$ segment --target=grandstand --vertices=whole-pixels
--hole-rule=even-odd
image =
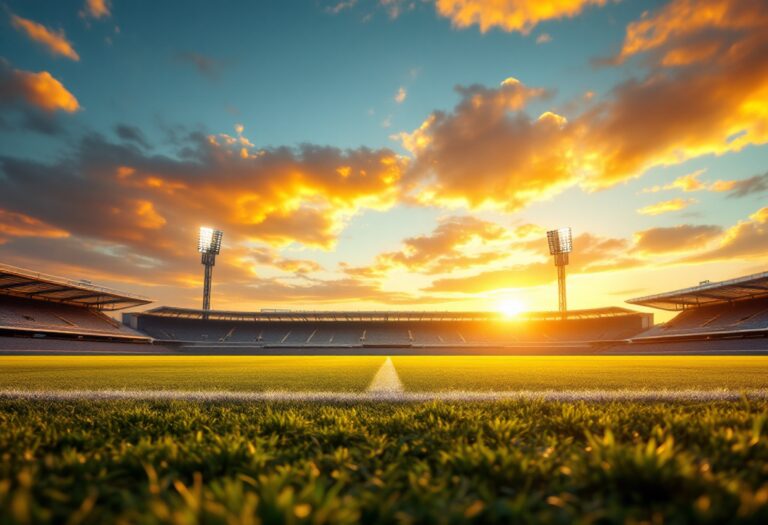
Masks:
[[[36,340],[35,347],[61,347],[63,340],[83,342],[151,343],[151,338],[132,330],[104,313],[110,311],[149,304],[149,299],[95,285],[87,281],[76,281],[43,274],[7,265],[0,264],[0,349],[16,348],[27,345],[18,338],[32,338]],[[51,345],[42,339],[59,341]]]
[[[630,304],[681,312],[665,324],[657,325],[631,338],[625,344],[615,347],[616,351],[649,352],[723,352],[742,351],[747,352],[768,351],[768,271],[725,281],[712,283],[706,282],[698,286],[627,300]]]
[[[588,350],[590,341],[624,339],[652,327],[652,315],[615,307],[598,309],[570,311],[564,321],[560,312],[530,312],[512,320],[494,312],[481,312],[335,311],[266,311],[254,312],[212,311],[167,307],[160,307],[148,311],[125,313],[122,318],[125,324],[165,344],[180,345],[190,349],[274,348],[359,349],[399,349],[480,348],[552,348],[562,350],[575,349]]]

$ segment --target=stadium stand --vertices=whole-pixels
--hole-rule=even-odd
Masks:
[[[0,343],[0,349],[12,346],[7,337],[46,338],[150,343],[150,338],[131,329],[105,314],[103,310],[114,310],[147,304],[149,300],[139,296],[124,293],[98,286],[86,281],[77,281],[46,275],[15,267],[0,264]]]
[[[144,312],[123,314],[125,324],[164,343],[223,349],[241,346],[264,348],[334,347],[339,348],[405,348],[519,346],[548,344],[562,347],[593,340],[615,340],[630,337],[652,326],[652,315],[621,308],[609,308],[570,311],[565,321],[558,312],[531,312],[510,321],[493,312],[346,312],[278,311],[245,312],[213,311],[166,307],[160,307]]]
[[[607,350],[608,352],[659,353],[678,352],[723,353],[768,351],[768,271],[720,282],[705,282],[698,286],[627,300],[630,304],[681,312],[665,324],[657,325]]]

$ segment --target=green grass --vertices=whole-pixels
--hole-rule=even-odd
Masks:
[[[417,356],[400,356],[391,358],[407,391],[461,390],[543,390],[628,389],[715,389],[748,390],[768,388],[768,356],[591,356],[587,357],[547,356],[538,357],[518,356],[467,356],[453,357]]]
[[[364,391],[382,362],[384,357],[355,356],[113,356],[1,356],[0,361],[0,389],[48,390],[107,389],[264,391],[269,390],[298,391]],[[768,357],[661,356],[533,357],[518,356],[502,357],[476,356],[445,357],[427,356],[393,357],[396,370],[408,391],[463,390],[566,390],[625,389],[727,389],[739,391],[768,388]]]
[[[768,402],[644,404],[623,402],[606,404],[537,402],[324,405],[123,401],[79,401],[55,402],[0,399],[0,523],[248,524],[263,523],[565,523],[768,523],[768,439],[765,434]]]
[[[271,390],[305,391],[309,390],[354,391],[364,390],[383,361],[384,357],[262,356],[19,356],[15,357],[1,356],[0,361],[0,389],[49,390],[100,389],[188,390],[266,391]]]

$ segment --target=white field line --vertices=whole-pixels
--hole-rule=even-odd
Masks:
[[[728,390],[599,390],[539,391],[530,390],[518,391],[447,391],[425,392],[381,391],[355,392],[328,392],[270,391],[256,392],[210,391],[142,390],[35,390],[5,389],[0,391],[0,399],[20,399],[46,401],[91,400],[207,401],[256,402],[296,402],[349,403],[378,401],[401,402],[418,402],[441,401],[453,402],[478,401],[484,402],[493,401],[607,402],[622,401],[653,402],[696,401],[737,401],[746,398],[754,400],[768,400],[768,389],[742,391]]]
[[[392,361],[390,357],[388,357],[376,373],[367,389],[367,393],[382,394],[389,394],[404,393],[404,388]]]

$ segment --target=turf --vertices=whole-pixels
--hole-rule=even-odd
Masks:
[[[359,392],[365,390],[386,358],[363,356],[57,356],[0,356],[0,389],[47,390],[100,390],[107,389],[217,391],[314,391]],[[728,389],[734,391],[768,389],[768,357],[756,356],[735,357],[689,356],[503,357],[476,356],[426,357],[392,357],[396,370],[407,392],[426,392],[456,390],[494,391],[537,390],[701,390]]]
[[[117,401],[39,401],[5,399],[0,401],[0,523],[159,523],[177,524],[334,523],[666,523],[768,523],[768,439],[764,433],[768,403],[751,401],[716,403],[561,403],[551,402],[359,404],[347,405]]]
[[[528,357],[524,356],[469,356],[451,357],[400,356],[391,358],[407,391],[461,390],[491,390],[500,391],[523,390],[611,390],[664,389],[709,390],[713,389],[752,390],[768,388],[768,356],[581,356],[577,357],[559,356]]]
[[[267,356],[52,356],[1,356],[0,361],[0,389],[49,390],[100,390],[104,389],[260,391],[275,390],[298,391],[363,391],[386,358],[381,357]]]

